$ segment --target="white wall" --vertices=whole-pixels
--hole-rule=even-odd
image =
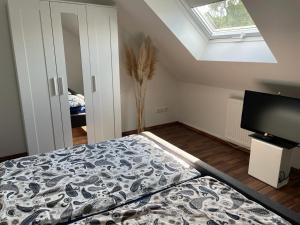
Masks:
[[[294,151],[293,155],[292,156],[292,163],[291,161],[292,166],[298,169],[300,169],[300,148],[296,148]]]
[[[234,90],[227,89],[195,84],[190,83],[180,82],[179,87],[180,98],[179,96],[180,105],[178,115],[179,121],[220,138],[225,139],[225,133],[227,101],[230,97],[243,97],[243,92]]]
[[[0,69],[0,103],[1,107],[0,112],[0,157],[22,153],[26,150],[25,145],[26,147],[23,125],[22,121],[20,104],[17,83],[14,64],[12,49],[10,38],[10,34],[8,24],[8,20],[6,8],[6,4],[7,0],[0,0]]]
[[[154,78],[150,80],[148,84],[145,108],[145,126],[147,127],[172,122],[177,121],[177,116],[176,118],[178,101],[177,96],[177,82],[175,77],[165,68],[161,62],[162,57],[158,48],[158,60]],[[122,118],[122,127],[123,131],[128,131],[136,129],[136,113],[134,91],[133,83],[127,72],[125,64],[124,52],[123,48],[125,43],[136,43],[135,40],[139,33],[145,31],[145,27],[141,26],[137,21],[133,21],[130,15],[129,16],[125,10],[119,8],[118,12],[119,30],[120,54],[120,68],[121,90]],[[169,111],[162,113],[157,113],[157,108],[164,108],[167,107]]]
[[[161,124],[177,121],[176,112],[176,102],[179,103],[176,96],[177,82],[166,72],[164,68],[158,65],[155,76],[153,80],[149,81],[147,94],[146,98],[145,109],[145,126],[148,127]],[[131,78],[127,74],[123,65],[121,68],[121,91],[122,113],[122,127],[123,131],[128,131],[136,129],[136,113],[134,91],[133,83]],[[168,111],[163,113],[158,113],[156,112],[158,108],[163,108],[168,107]]]
[[[257,38],[246,38],[249,40],[242,42],[244,41],[230,41],[232,42],[218,40],[210,41],[205,50],[202,56],[202,60],[214,61],[239,62],[244,62],[273,63],[277,63],[277,62],[271,51],[264,40],[257,40]]]
[[[226,124],[226,118],[227,100],[232,97],[239,98],[243,99],[244,92],[236,90],[215,87],[196,84],[190,83],[181,82],[178,84],[179,90],[179,95],[178,120],[181,122],[220,138],[226,140],[225,134]],[[292,166],[296,168],[300,168],[300,148],[295,150],[294,151],[294,155],[292,158]]]

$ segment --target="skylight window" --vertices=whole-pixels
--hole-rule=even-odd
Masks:
[[[191,54],[196,60],[203,61],[246,62],[273,63],[277,63],[276,59],[264,39],[260,34],[254,23],[243,4],[244,0],[228,0],[224,1],[216,0],[143,0],[150,8]]]
[[[241,0],[225,0],[206,5],[199,6],[191,8],[198,21],[201,27],[204,28],[210,39],[225,38],[238,38],[242,39],[246,37],[261,36],[256,26],[244,5]]]

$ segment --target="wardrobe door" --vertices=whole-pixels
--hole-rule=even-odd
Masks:
[[[70,105],[68,100],[69,96],[68,91],[79,93],[82,98],[84,96],[86,119],[86,124],[88,140],[88,143],[94,143],[95,141],[94,118],[92,88],[92,78],[90,74],[89,43],[88,45],[88,32],[86,16],[86,9],[84,5],[53,2],[50,2],[53,32],[58,80],[59,91],[61,107],[63,130],[65,146],[72,146],[73,142],[70,109]]]
[[[91,69],[91,73],[95,80],[95,86],[93,92],[94,113],[95,125],[95,134],[96,142],[115,138],[121,136],[120,96],[119,66],[118,45],[118,39],[116,13],[114,8],[103,6],[87,6],[87,12],[90,49]]]
[[[61,108],[59,93],[58,86],[58,80],[56,67],[55,52],[53,41],[52,25],[51,16],[50,3],[46,1],[40,3],[40,8],[42,28],[45,57],[47,72],[48,81],[49,89],[49,97],[50,101],[53,124],[54,135],[55,149],[60,149],[65,147],[65,146],[62,121]]]
[[[9,15],[15,59],[19,88],[27,145],[27,150],[30,155],[47,152],[54,149],[54,142],[52,122],[51,109],[49,100],[48,83],[45,62],[40,17],[39,10],[40,2],[37,0],[9,0],[8,3]]]

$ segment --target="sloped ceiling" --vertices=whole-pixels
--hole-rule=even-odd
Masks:
[[[114,5],[114,1],[110,0],[63,0],[66,1],[74,2],[85,3],[95,4],[106,5]],[[55,0],[48,0],[51,1],[57,1]]]
[[[132,21],[136,21],[142,29],[141,31],[151,36],[159,50],[159,60],[179,81],[190,82],[213,86],[239,90],[249,89],[260,90],[265,90],[275,92],[279,91],[285,94],[295,96],[300,88],[300,1],[296,0],[242,0],[263,36],[276,58],[278,62],[277,64],[251,63],[216,62],[196,61],[192,56],[168,29],[164,24],[142,0],[116,0],[119,11],[119,19],[121,23],[130,17]]]

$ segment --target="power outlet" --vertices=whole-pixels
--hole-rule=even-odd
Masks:
[[[168,112],[168,107],[159,107],[161,108],[157,108],[156,113],[164,113]]]

